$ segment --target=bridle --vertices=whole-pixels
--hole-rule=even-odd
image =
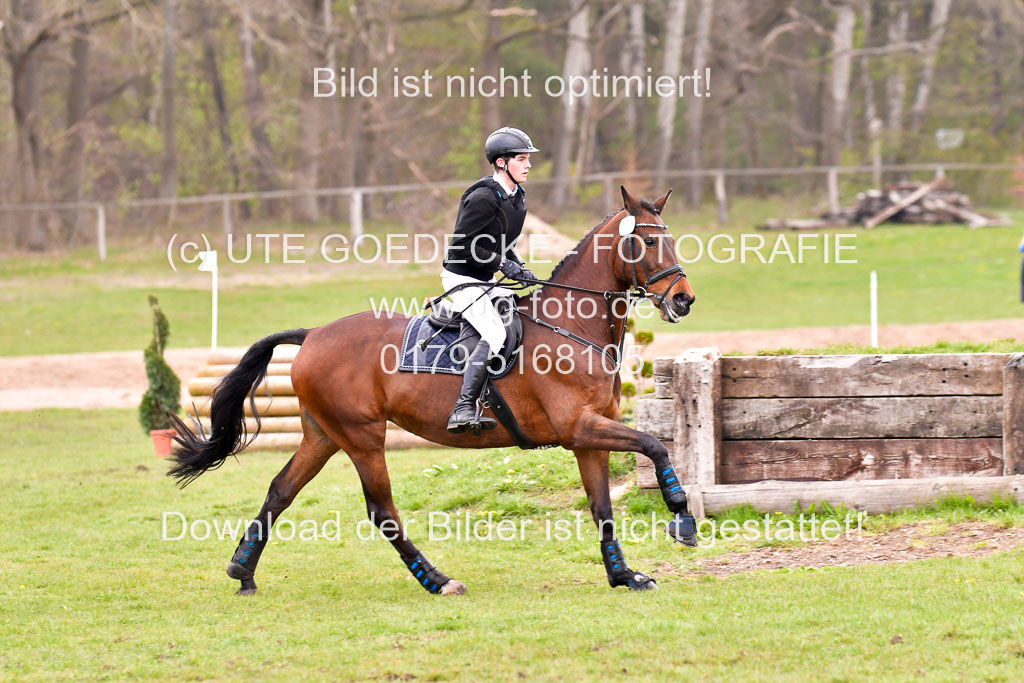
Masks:
[[[678,263],[651,274],[642,260],[635,256],[636,245],[629,238],[629,268],[630,280],[627,280],[627,261],[623,260],[623,281],[632,281],[628,291],[600,290],[529,278],[516,280],[517,285],[501,285],[508,290],[520,291],[538,285],[598,295],[605,300],[610,331],[613,341],[618,337],[613,354],[608,348],[530,314],[518,311],[519,315],[575,342],[600,352],[611,361],[616,373],[620,367],[625,341],[626,323],[636,303],[646,298],[660,308],[674,285],[686,276],[682,266]],[[615,314],[613,300],[624,298],[628,301],[622,327],[617,335],[615,328]],[[647,291],[647,287],[673,274],[677,275],[661,295],[652,295]],[[439,299],[454,291],[470,287],[480,287],[482,283],[465,283],[456,286],[444,293]],[[478,298],[486,296],[490,290],[510,278],[504,276],[490,284]],[[654,227],[668,231],[668,225],[653,223],[635,223],[640,227]],[[643,284],[639,284],[636,269],[638,259],[646,279]],[[622,238],[635,237],[632,232]],[[427,304],[428,309],[432,306],[432,301]]]
[[[634,242],[640,237],[631,232],[623,236],[623,240],[627,240],[627,258],[623,258],[623,280],[627,282],[627,267],[632,284],[631,289],[641,292],[641,298],[646,297],[660,309],[672,288],[681,279],[686,277],[683,267],[678,263],[651,274],[647,268],[641,255],[636,253],[637,246]],[[649,286],[675,273],[676,276],[662,294],[652,295],[647,291]],[[634,227],[650,227],[662,229],[668,232],[668,226],[664,224],[650,223],[636,223]],[[637,274],[637,261],[646,277],[644,284],[640,286]]]

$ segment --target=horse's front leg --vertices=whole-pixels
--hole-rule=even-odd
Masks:
[[[577,449],[575,453],[585,490],[586,490],[593,518],[598,527],[602,555],[609,583],[613,587],[625,585],[634,590],[656,589],[657,585],[652,578],[630,569],[626,563],[614,532],[614,521],[609,491],[609,478],[608,473],[609,451]]]
[[[668,525],[668,533],[673,539],[690,547],[697,546],[696,521],[688,510],[687,499],[682,485],[670,461],[667,449],[657,438],[626,426],[612,419],[596,414],[590,414],[583,417],[578,424],[574,434],[567,446],[572,449],[629,451],[641,453],[651,459],[655,466],[657,479],[663,499],[674,518]]]

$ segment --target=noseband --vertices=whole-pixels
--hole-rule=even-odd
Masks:
[[[686,277],[683,267],[678,263],[651,274],[647,268],[642,257],[637,251],[637,247],[634,243],[634,233],[629,233],[623,237],[628,240],[627,244],[628,260],[623,259],[623,281],[631,281],[631,288],[638,291],[641,297],[647,297],[659,308],[661,307],[672,288],[680,279]],[[653,284],[672,275],[677,274],[662,294],[650,294],[647,290]],[[636,223],[634,227],[650,227],[668,230],[667,225],[652,223]],[[643,284],[639,284],[637,273],[637,265],[638,261],[646,279]]]

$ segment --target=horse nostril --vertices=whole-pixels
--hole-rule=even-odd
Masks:
[[[678,294],[674,295],[673,299],[677,306],[684,309],[692,305],[695,301],[695,297],[683,293]]]

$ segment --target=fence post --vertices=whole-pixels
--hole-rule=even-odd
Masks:
[[[838,214],[840,209],[838,182],[838,170],[835,166],[828,169],[827,176],[829,211],[833,214]]]
[[[606,211],[610,211],[617,206],[618,202],[616,200],[614,192],[614,185],[613,178],[606,176],[603,181],[603,188],[605,207]]]
[[[350,227],[351,237],[355,239],[363,234],[363,219],[362,215],[363,203],[363,192],[360,190],[353,190],[350,196]]]
[[[719,225],[724,225],[727,221],[727,202],[725,178],[724,173],[718,172],[714,178],[714,188],[717,206],[717,217]]]
[[[673,362],[675,427],[673,440],[675,449],[672,459],[682,483],[709,486],[717,483],[722,430],[721,415],[721,352],[715,347],[687,349]]]
[[[96,204],[97,216],[97,222],[96,226],[97,232],[97,247],[100,260],[106,260],[107,253],[106,244],[106,229],[105,210],[102,204]]]
[[[945,176],[944,167],[940,165],[935,167],[935,179],[943,178]]]
[[[1004,475],[1013,475],[1024,474],[1024,354],[1015,354],[1003,369],[1003,449]]]
[[[222,206],[222,221],[224,233],[226,235],[232,235],[233,231],[230,198],[224,198]]]

